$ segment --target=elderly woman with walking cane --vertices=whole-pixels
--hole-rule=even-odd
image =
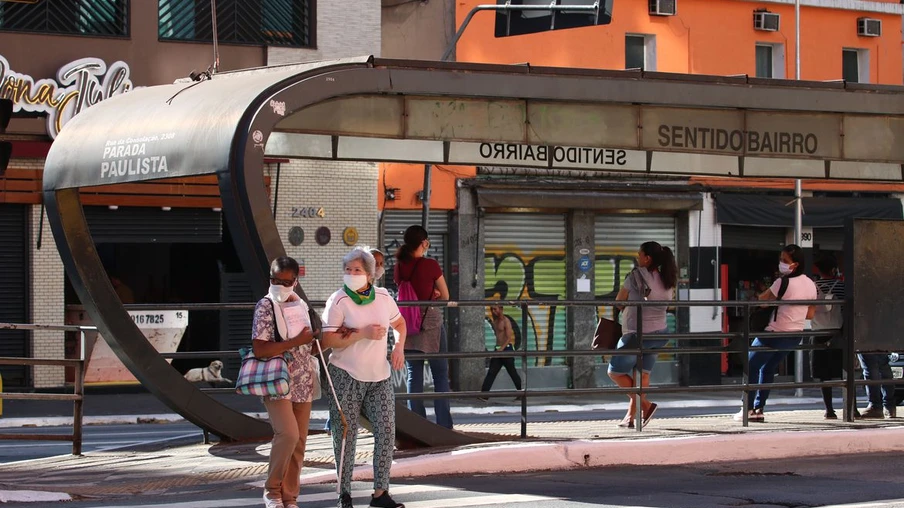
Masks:
[[[395,302],[386,289],[373,286],[376,270],[374,256],[364,248],[355,248],[343,258],[344,276],[343,287],[330,296],[325,306],[322,344],[323,348],[333,348],[327,371],[332,396],[330,400],[330,418],[332,422],[342,422],[342,432],[334,428],[332,434],[339,484],[338,508],[352,508],[351,487],[359,415],[363,415],[372,423],[375,445],[373,464],[374,470],[374,490],[369,507],[398,508],[404,506],[391,498],[388,490],[395,438],[395,400],[390,368],[400,370],[405,366],[404,349],[406,334],[405,322]],[[390,326],[396,331],[396,341],[389,362],[387,358],[387,331]]]

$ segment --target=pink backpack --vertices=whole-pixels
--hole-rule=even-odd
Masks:
[[[405,320],[408,334],[416,334],[420,333],[424,315],[423,309],[416,306],[403,306],[399,308],[400,313]],[[418,301],[419,299],[410,280],[401,279],[401,274],[399,278],[397,300],[399,302],[414,301]],[[412,269],[411,276],[413,276],[420,258]]]

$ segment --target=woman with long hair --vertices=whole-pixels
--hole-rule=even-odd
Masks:
[[[396,255],[398,262],[394,271],[394,280],[397,285],[405,281],[410,283],[419,301],[440,300],[449,300],[449,293],[441,268],[436,260],[424,257],[430,246],[427,230],[420,226],[414,225],[406,229],[404,236],[404,243],[398,250]],[[442,339],[444,335],[442,312],[433,306],[425,309],[420,309],[422,320],[419,332],[409,334],[405,347],[407,352],[418,353],[437,353],[445,349]],[[429,364],[433,375],[435,392],[450,392],[450,388],[447,359],[429,359]],[[407,364],[408,370],[408,393],[422,393],[424,382],[424,360],[408,360]],[[449,399],[434,399],[434,405],[437,424],[451,429],[453,425]],[[426,411],[422,400],[408,400],[408,408],[426,419]]]
[[[300,485],[300,474],[303,462],[314,390],[315,370],[312,363],[311,344],[314,338],[306,303],[295,293],[300,265],[292,258],[283,256],[274,260],[270,267],[270,286],[268,294],[259,300],[255,308],[252,329],[252,345],[254,357],[267,358],[285,354],[288,360],[289,380],[289,393],[284,396],[270,396],[263,399],[274,433],[269,460],[269,464],[263,499],[266,508],[296,508]]]
[[[804,252],[799,246],[791,244],[781,250],[778,267],[781,277],[775,280],[771,287],[759,295],[759,301],[792,300],[814,300],[818,297],[815,283],[805,275],[805,263]],[[792,348],[800,344],[802,337],[754,338],[751,347],[768,347],[779,351],[753,351],[749,353],[749,370],[748,383],[753,384],[768,384],[773,382],[777,367],[790,352],[787,348]],[[766,328],[766,332],[801,332],[804,328],[805,320],[812,319],[815,314],[815,305],[776,305],[773,316]],[[765,422],[764,409],[769,393],[768,388],[747,392],[748,410],[748,421]],[[733,417],[739,421],[743,420],[743,409]]]
[[[640,301],[644,300],[663,301],[672,300],[677,282],[678,269],[672,250],[655,242],[646,242],[641,245],[637,255],[637,267],[628,274],[616,298],[617,301]],[[649,386],[651,372],[656,360],[656,354],[652,351],[642,356],[642,364],[638,370],[637,355],[613,355],[608,366],[608,376],[620,387],[633,387],[638,374],[641,378],[641,385],[645,387]],[[642,311],[643,321],[640,325],[644,338],[644,349],[654,349],[663,347],[668,341],[651,337],[657,334],[667,333],[666,306],[647,306]],[[637,337],[637,306],[625,306],[622,317],[622,330],[623,334],[615,349],[640,349],[640,342]],[[646,425],[654,415],[658,405],[648,401],[645,395],[641,398],[642,410],[642,424]],[[626,415],[618,425],[620,427],[630,427],[634,425],[635,413],[635,394],[628,394],[630,402]]]

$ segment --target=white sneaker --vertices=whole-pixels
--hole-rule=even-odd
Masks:
[[[264,507],[267,508],[285,508],[282,499],[273,499],[268,496],[266,490],[263,495]]]

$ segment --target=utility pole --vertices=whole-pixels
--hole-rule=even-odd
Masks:
[[[802,184],[801,179],[796,179],[795,184],[794,201],[795,205],[794,228],[794,243],[800,247],[801,242],[803,209],[802,208]],[[800,27],[800,0],[795,0],[795,79],[799,81],[801,78],[801,50]],[[804,358],[804,351],[795,351],[795,382],[803,382]],[[795,390],[795,396],[799,397],[803,397],[803,390],[799,388]]]

